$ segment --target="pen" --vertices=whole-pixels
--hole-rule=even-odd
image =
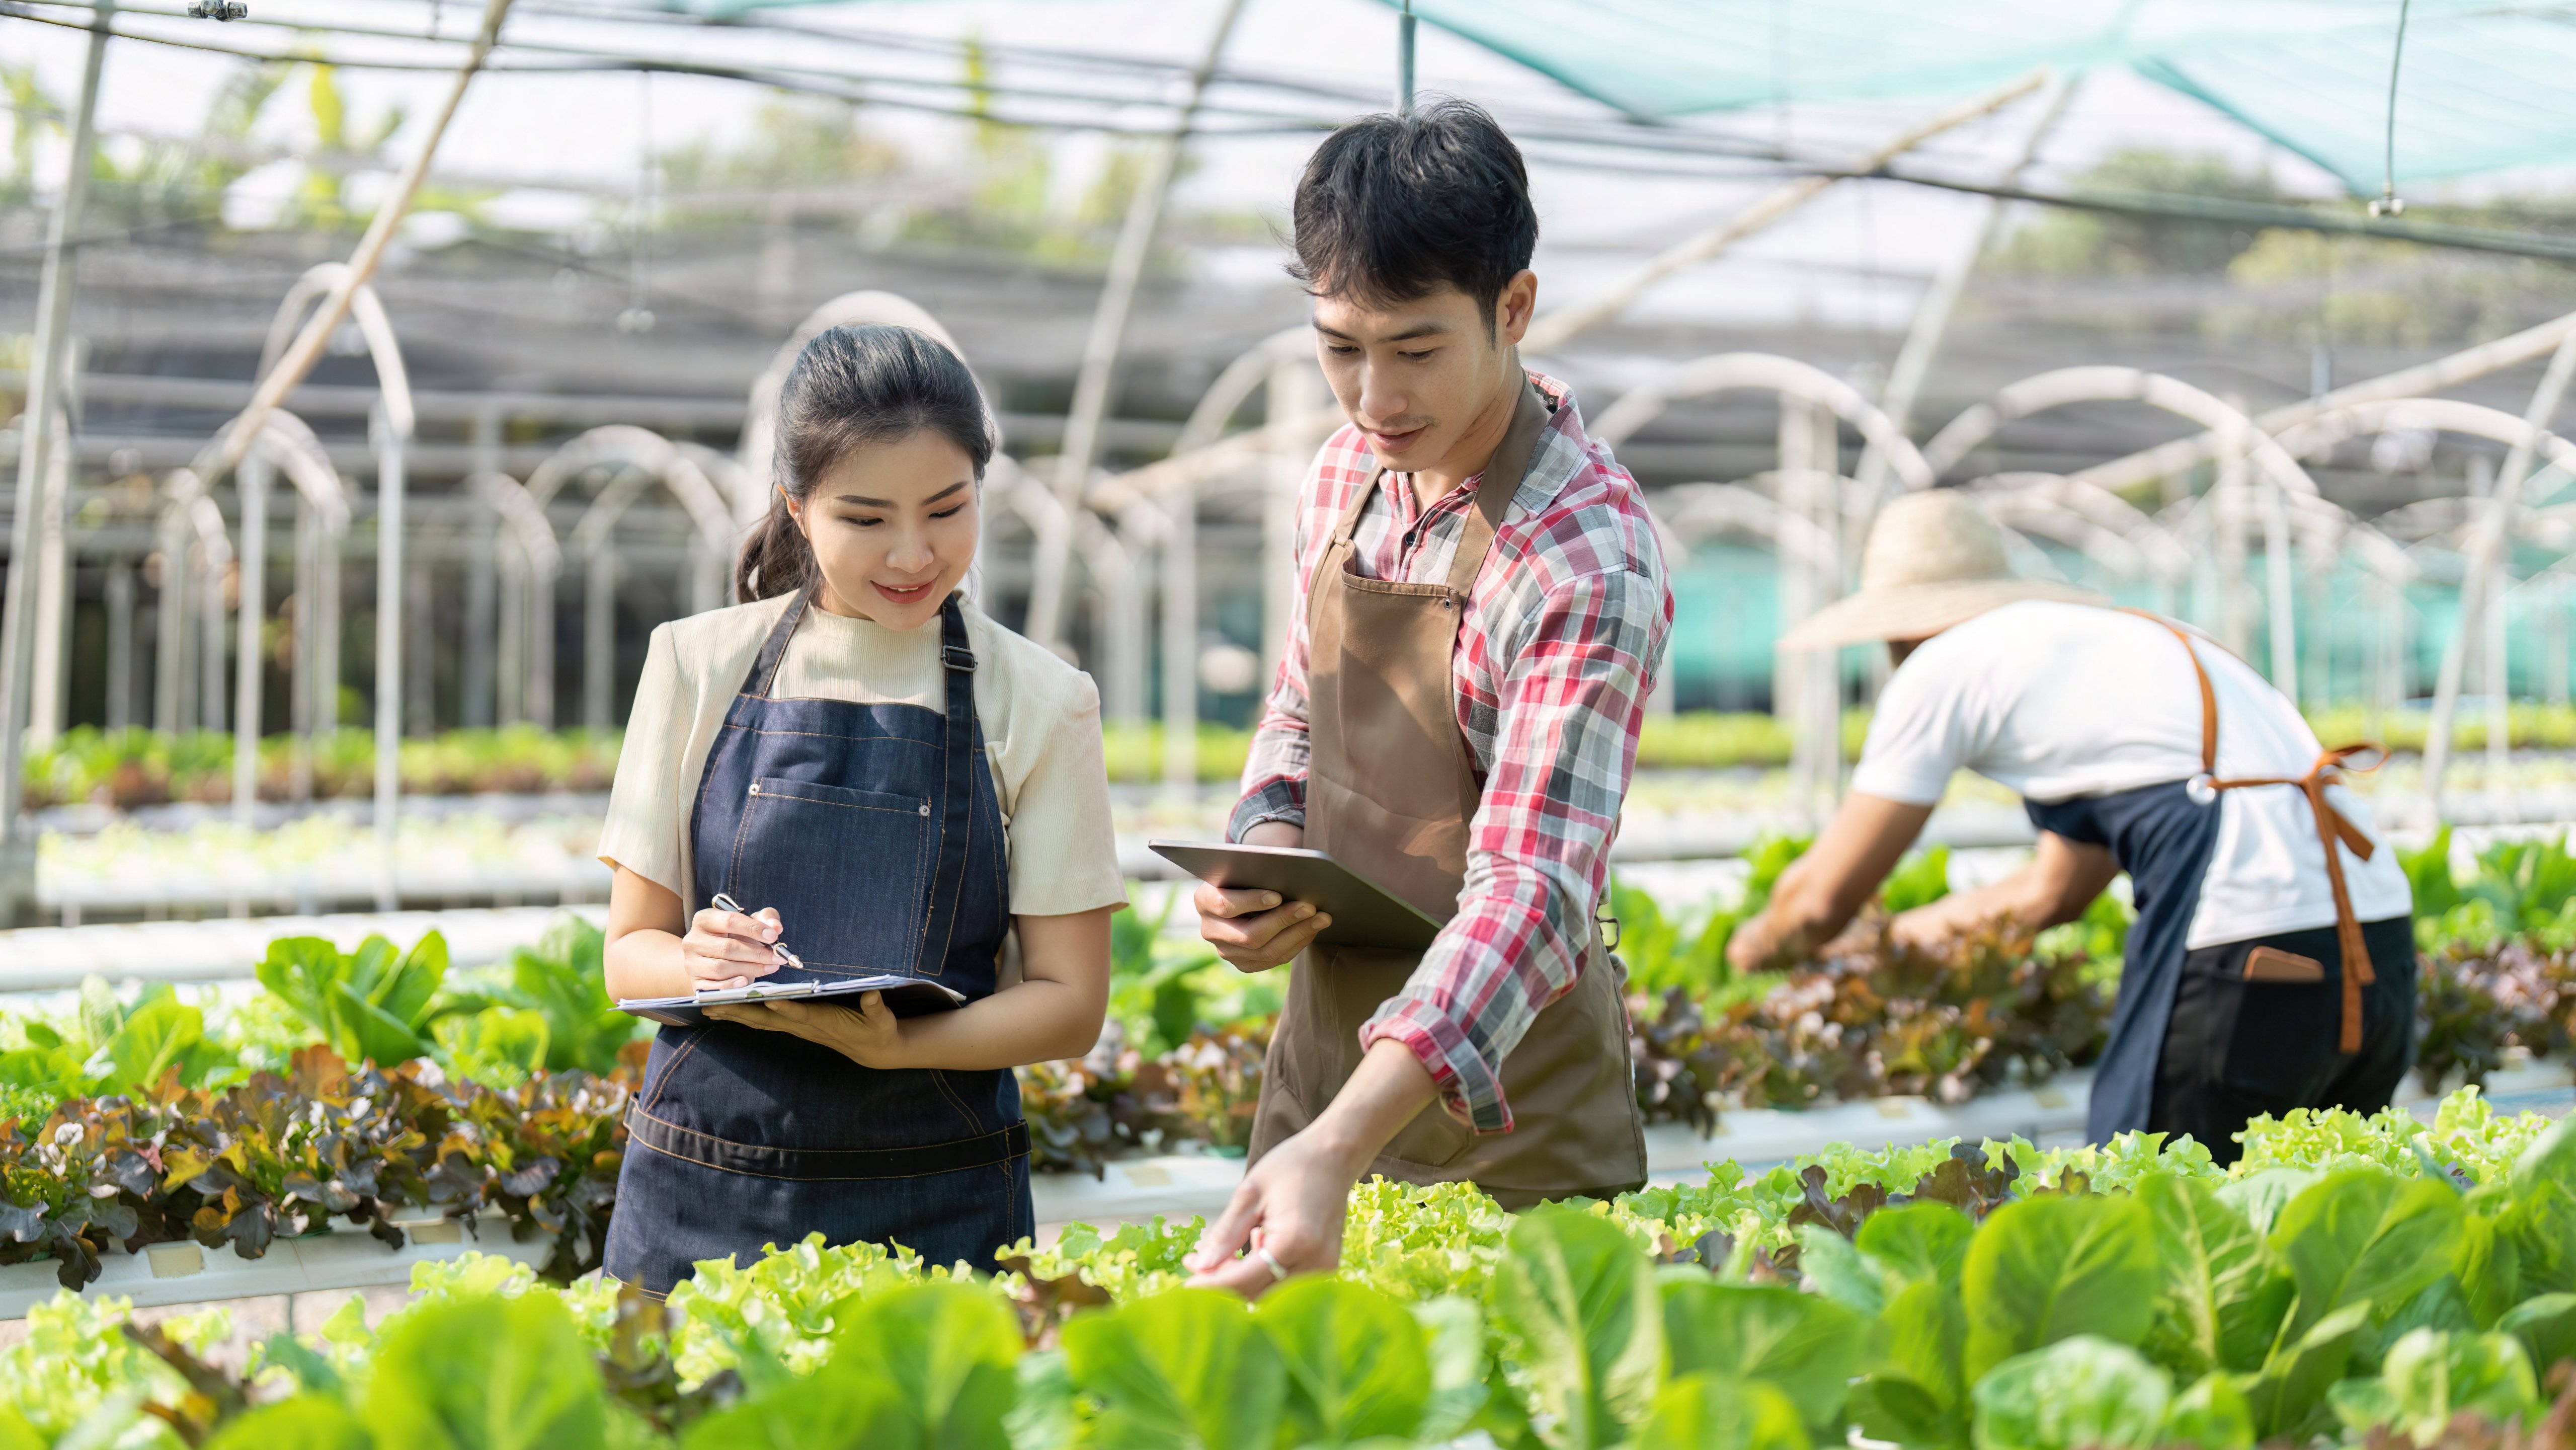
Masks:
[[[788,948],[783,938],[770,944],[777,964],[789,966],[802,970],[801,958]],[[712,897],[710,904],[716,908],[740,915],[752,915],[726,893],[718,893]]]

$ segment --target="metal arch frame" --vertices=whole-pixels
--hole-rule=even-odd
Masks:
[[[167,734],[186,728],[180,705],[186,692],[187,650],[176,645],[188,635],[187,595],[192,588],[204,593],[212,581],[213,653],[219,661],[222,653],[220,579],[234,555],[222,517],[193,468],[174,469],[164,484],[162,509],[157,525],[164,570],[160,606],[162,648],[156,653],[155,724]],[[217,674],[211,698],[221,703],[222,679]],[[190,570],[185,559],[192,551],[201,555],[196,569]],[[202,653],[205,642],[201,637],[196,648]],[[197,701],[201,717],[205,699]]]
[[[296,490],[299,506],[295,532],[295,593],[298,603],[290,693],[290,727],[296,739],[293,766],[293,793],[298,801],[310,799],[314,745],[321,731],[336,731],[341,662],[341,565],[352,516],[346,487],[317,436],[303,420],[282,408],[271,411],[236,477],[239,482],[256,468],[277,467]],[[264,610],[264,598],[249,616],[243,638],[251,638]],[[253,479],[246,486],[263,487],[265,479]]]
[[[1134,515],[1151,510],[1128,510],[1116,529],[1092,509],[1078,507],[1069,511],[1072,527],[1070,545],[1083,557],[1086,569],[1101,595],[1103,648],[1097,677],[1103,718],[1127,724],[1141,720],[1144,695],[1146,609],[1152,586],[1149,548],[1153,537],[1164,532],[1159,526],[1137,527]]]
[[[2283,447],[2306,455],[2353,438],[2400,428],[2421,428],[2483,438],[2515,448],[2524,448],[2546,461],[2543,471],[2553,470],[2576,479],[2576,444],[2500,410],[2452,399],[2402,398],[2344,404],[2286,428],[2278,437]],[[2385,535],[2345,516],[2347,527],[2366,540],[2375,539],[2404,561],[2404,575],[2388,574],[2394,583],[2420,576],[2421,570]]]
[[[1162,669],[1163,783],[1165,792],[1179,797],[1196,791],[1201,616],[1197,559],[1198,510],[1211,478],[1187,474],[1158,498],[1114,485],[1134,502],[1122,507],[1095,489],[1093,507],[1118,507],[1122,519],[1147,509],[1157,510],[1161,519],[1160,573]],[[1313,361],[1312,326],[1301,323],[1272,333],[1236,357],[1204,391],[1177,438],[1172,456],[1191,455],[1214,443],[1256,389],[1267,389],[1271,422],[1298,408],[1293,368]],[[1293,507],[1279,507],[1271,496],[1282,487],[1295,487],[1280,460],[1298,444],[1298,434],[1279,434],[1254,491],[1261,498],[1265,561],[1284,551],[1284,541],[1270,537],[1285,521],[1293,529]],[[1265,584],[1264,636],[1275,633],[1268,605],[1277,592]]]
[[[500,552],[498,561],[511,589],[500,599],[496,676],[510,692],[498,713],[504,721],[527,720],[549,730],[553,724],[554,589],[562,571],[562,551],[544,509],[514,477],[488,469],[468,475],[464,486],[483,500],[501,522],[500,536],[512,546]]]
[[[2204,390],[2168,375],[2122,366],[2079,366],[2043,372],[2007,385],[1989,401],[1965,409],[1923,446],[1922,457],[1936,474],[1946,474],[2008,422],[2083,402],[2135,402],[2191,420],[2216,433],[2239,436],[2252,461],[2267,470],[2286,491],[2316,495],[2320,491],[2294,457],[2241,410]]]
[[[1777,392],[1830,410],[1885,453],[1890,468],[1912,489],[1930,488],[1939,474],[1928,466],[1926,458],[1883,412],[1847,384],[1810,365],[1777,355],[1756,353],[1726,353],[1704,357],[1682,365],[1663,380],[1630,390],[1593,422],[1591,436],[1614,448],[1677,401],[1728,391],[1752,390]]]
[[[233,817],[244,826],[255,824],[265,665],[261,641],[266,620],[267,495],[272,467],[284,471],[306,509],[320,515],[323,537],[319,547],[300,521],[297,533],[296,583],[308,608],[327,598],[298,631],[290,695],[297,746],[296,780],[299,796],[309,792],[312,732],[316,718],[328,715],[336,726],[339,549],[351,521],[346,489],[310,427],[282,407],[268,412],[234,476],[241,513],[240,573],[236,619],[233,790]],[[330,695],[331,709],[314,710],[316,687]],[[291,328],[295,303],[292,294],[281,320]]]
[[[351,315],[366,342],[385,398],[387,421],[397,435],[408,442],[415,434],[416,416],[407,373],[390,320],[371,284],[361,284],[351,291]],[[256,376],[265,378],[301,330],[306,310],[324,300],[349,272],[348,264],[334,261],[316,264],[301,275],[281,302],[265,340]]]
[[[2285,495],[2289,522],[2313,548],[2341,556],[2351,542],[2350,551],[2366,569],[2387,583],[2402,585],[2422,577],[2423,572],[2404,548],[2380,530],[2362,522],[2321,496]],[[2181,527],[2166,530],[2178,539],[2209,538],[2217,528],[2206,495],[2179,501],[2157,516],[2160,523],[2166,516],[2181,520]]]
[[[1002,504],[1029,527],[1034,541],[1041,543],[1054,536],[1064,535],[1069,546],[1073,524],[1072,515],[1050,486],[1012,459],[998,454],[988,476],[988,494],[997,493]]]
[[[1839,556],[1832,539],[1810,520],[1782,507],[1778,500],[1753,485],[1776,475],[1764,473],[1736,483],[1699,482],[1666,487],[1649,512],[1661,542],[1683,559],[1697,542],[1732,531],[1750,534],[1803,558],[1812,568],[1839,568]]]
[[[615,468],[621,477],[634,473],[662,485],[689,516],[702,549],[720,563],[743,531],[714,482],[689,451],[651,431],[635,425],[615,424],[592,429],[567,442],[533,471],[524,487],[532,503],[542,511],[571,480],[599,468]],[[575,553],[585,553],[605,545],[605,533],[634,498],[631,490],[619,499],[615,511],[600,521],[600,508],[616,490],[614,481],[592,503],[570,534]],[[707,600],[700,607],[718,607],[721,601]]]
[[[2408,398],[2346,404],[2284,429],[2277,437],[2284,448],[2304,456],[2356,437],[2404,428],[2414,428],[2479,437],[2510,446],[2528,446],[2560,473],[2576,479],[2576,444],[2500,410],[2455,399]]]
[[[2179,562],[2139,540],[2153,537],[2171,545],[2152,524],[2135,540],[2057,498],[2042,486],[2025,486],[1981,490],[1973,497],[1977,505],[1999,528],[2018,534],[2041,536],[2075,549],[2084,559],[2126,579],[2150,583],[2167,590],[2188,574],[2188,555]]]
[[[281,409],[273,411],[252,447],[281,470],[296,487],[301,498],[315,509],[324,529],[335,536],[345,535],[352,521],[348,490],[315,432],[300,417]]]
[[[2170,585],[2188,576],[2192,561],[2188,550],[2156,519],[2115,494],[2064,474],[2008,473],[1977,479],[1968,486],[1974,499],[1999,523],[2007,523],[1997,510],[2063,519],[2067,532],[2050,535],[2130,576]],[[2111,555],[2124,553],[2135,562],[2129,568],[2112,562]],[[2091,545],[2104,540],[2118,545],[2108,553]]]
[[[2544,468],[2576,478],[2576,447],[2529,419],[2456,399],[2406,398],[2353,403],[2334,408],[2284,430],[2284,441],[2297,441],[2307,450],[2326,447],[2350,437],[2402,427],[2423,428],[2485,438],[2506,444],[2514,456],[2508,467],[2523,466],[2534,456],[2547,459]],[[2439,815],[2451,753],[2451,736],[2466,640],[2456,634],[2444,651],[2427,738],[2425,770],[2428,804]],[[2480,592],[2478,546],[2471,547],[2471,577],[2463,591],[2464,601]],[[2489,746],[2491,757],[2502,757],[2508,745],[2502,737],[2493,737]],[[2553,359],[2551,372],[2563,386],[2565,362]],[[2499,675],[2503,668],[2500,658],[2489,665]],[[2501,527],[2512,528],[2514,519],[2498,520]],[[2512,491],[2517,494],[2524,480],[2515,478]]]
[[[309,307],[328,304],[346,287],[349,315],[357,322],[378,378],[382,404],[370,430],[378,452],[377,629],[375,660],[374,824],[379,851],[378,905],[389,910],[399,903],[391,861],[400,804],[399,746],[404,700],[406,454],[418,419],[397,337],[369,280],[375,264],[362,242],[363,273],[349,263],[324,262],[307,269],[290,288],[273,319],[258,374],[263,385],[301,338]],[[215,449],[225,448],[230,431],[217,435]],[[249,809],[237,790],[236,811]],[[248,413],[261,411],[257,397]]]
[[[784,385],[802,351],[818,335],[835,327],[883,324],[911,327],[929,334],[955,353],[974,374],[973,364],[948,330],[924,308],[897,293],[870,289],[841,294],[814,308],[789,335],[751,385],[738,452],[740,473],[734,501],[737,518],[746,525],[766,511],[773,486],[777,412]],[[976,375],[997,457],[1004,442],[999,420],[992,407],[990,392]]]
[[[1307,353],[1313,336],[1311,325],[1300,324],[1272,333],[1235,358],[1206,389],[1182,428],[1171,452],[1176,456],[1191,453],[1218,440],[1251,394],[1266,384],[1274,366]]]
[[[2267,556],[2289,553],[2289,498],[2322,496],[2313,480],[2288,452],[2239,408],[2170,375],[2124,366],[2080,366],[2053,370],[2016,381],[1997,391],[1991,400],[1963,410],[1929,440],[1922,453],[1935,473],[1947,473],[2009,421],[2081,402],[2134,402],[2176,415],[2217,432],[2225,442],[2217,495],[2234,503],[2243,485],[2242,462],[2251,461],[2275,486],[2253,502],[2264,523]],[[2271,625],[2271,682],[2296,696],[2297,655],[2290,570],[2283,568],[2267,572],[2265,614]],[[2220,636],[2232,649],[2246,645],[2234,572],[2222,562]],[[2222,536],[2232,549],[2235,535]]]
[[[691,455],[660,435],[635,425],[613,424],[589,430],[564,444],[533,471],[523,488],[532,506],[542,513],[554,496],[575,479],[594,470],[613,469],[609,482],[594,496],[568,536],[569,553],[581,559],[584,573],[583,716],[590,729],[608,729],[616,558],[610,542],[616,524],[648,484],[660,484],[692,519],[696,560],[692,570],[692,612],[722,607],[723,571],[742,526],[713,483]]]
[[[687,450],[651,430],[632,424],[610,424],[590,429],[566,442],[533,470],[523,486],[533,502],[542,509],[573,479],[594,468],[612,464],[639,469],[664,482],[703,535],[727,542],[739,531],[737,523],[711,479]]]

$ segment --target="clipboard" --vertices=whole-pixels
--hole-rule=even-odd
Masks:
[[[775,1000],[816,1000],[853,999],[841,1005],[856,1009],[858,996],[870,991],[884,992],[884,1001],[897,1017],[909,1017],[963,1006],[964,995],[938,982],[891,974],[870,975],[824,981],[801,981],[771,984],[758,983],[682,996],[615,1000],[617,1010],[669,1026],[692,1027],[708,1024],[705,1007]]]
[[[1443,924],[1320,850],[1301,848],[1154,840],[1147,847],[1204,882],[1230,889],[1257,889],[1277,892],[1285,901],[1309,901],[1334,920],[1316,939],[1321,944],[1369,949],[1416,951],[1427,950]]]

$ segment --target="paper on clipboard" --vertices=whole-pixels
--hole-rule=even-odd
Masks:
[[[705,1007],[777,1000],[842,998],[879,990],[896,1015],[905,1017],[956,1007],[966,1002],[964,995],[940,983],[888,973],[818,981],[760,983],[681,996],[616,1000],[614,1005],[620,1011],[672,1026],[698,1026],[706,1022]]]

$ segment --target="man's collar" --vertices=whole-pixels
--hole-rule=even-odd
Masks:
[[[1511,506],[1532,514],[1544,508],[1560,494],[1589,461],[1589,441],[1570,385],[1531,368],[1523,371],[1551,413],[1532,448],[1528,464],[1513,497]],[[1379,464],[1378,472],[1386,477],[1403,479],[1407,498],[1400,506],[1408,516],[1437,507],[1468,491],[1464,483],[1425,507],[1411,493],[1412,476]],[[1467,481],[1480,487],[1485,469],[1481,469]]]
[[[1513,498],[1514,507],[1534,514],[1554,501],[1589,462],[1589,441],[1570,385],[1530,368],[1526,374],[1552,412],[1533,447],[1528,467]]]

